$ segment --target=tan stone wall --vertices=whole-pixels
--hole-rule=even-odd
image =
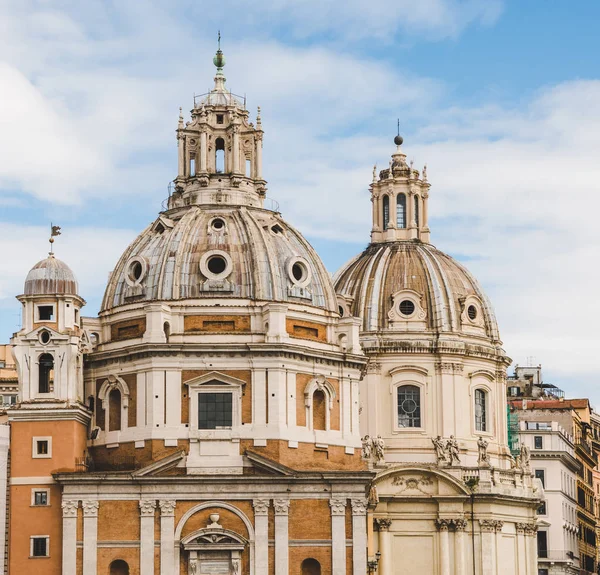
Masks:
[[[316,559],[321,564],[321,574],[326,575],[331,573],[331,547],[303,547],[290,547],[289,552],[289,562],[290,574],[302,574],[301,565],[304,560],[310,558]]]
[[[331,539],[332,534],[331,529],[331,514],[328,500],[296,500],[292,499],[290,503],[289,516],[289,539],[294,540],[308,539],[311,540],[326,540]]]
[[[211,333],[228,333],[251,332],[250,315],[186,315],[184,318],[184,332],[188,333],[192,332]]]
[[[98,512],[98,540],[103,541],[139,541],[140,535],[140,515],[139,504],[136,499],[135,501],[101,501]]]
[[[97,571],[98,575],[110,573],[110,565],[114,560],[119,559],[126,561],[129,566],[129,575],[139,575],[139,548],[98,548],[98,556]]]
[[[253,446],[253,440],[241,440],[241,453],[248,449],[297,470],[323,470],[354,471],[366,469],[365,463],[361,460],[360,454],[357,449],[354,455],[345,454],[345,448],[341,446],[330,446],[326,449],[316,448],[314,444],[304,443],[299,443],[298,448],[289,448],[286,440],[268,440],[266,447]]]
[[[327,342],[327,334],[326,325],[292,318],[286,318],[286,329],[289,335],[294,338],[323,342]]]
[[[89,453],[93,460],[97,469],[104,470],[121,462],[126,461],[130,458],[134,458],[139,467],[142,467],[178,451],[184,450],[187,453],[189,449],[189,441],[180,439],[177,446],[169,447],[164,447],[164,440],[146,440],[143,448],[135,448],[134,442],[121,442],[118,447],[109,449],[104,446],[93,446],[89,448]]]
[[[111,341],[122,341],[124,340],[142,337],[146,329],[146,317],[141,317],[114,323],[111,326]]]

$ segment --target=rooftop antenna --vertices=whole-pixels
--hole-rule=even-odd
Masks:
[[[49,240],[50,246],[50,250],[49,254],[52,258],[54,256],[53,251],[54,236],[55,237],[62,234],[61,233],[61,227],[56,225],[51,224],[51,234]]]
[[[398,117],[397,122],[397,133],[398,137],[400,134],[400,130],[399,128],[400,122]]]
[[[221,36],[220,31],[220,30],[218,30],[218,50],[222,49],[220,47]]]

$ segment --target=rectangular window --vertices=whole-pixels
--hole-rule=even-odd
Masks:
[[[45,437],[32,437],[32,458],[52,458],[52,439],[49,435]]]
[[[38,311],[38,321],[54,321],[54,306],[50,305],[41,305],[37,307]]]
[[[537,531],[537,536],[538,558],[548,558],[547,537],[547,532],[543,531]]]
[[[3,405],[6,406],[12,406],[16,404],[17,400],[17,395],[10,394],[12,395],[3,395]]]
[[[542,501],[539,506],[537,510],[537,514],[540,515],[547,515],[547,510],[546,501]]]
[[[216,118],[217,122],[217,124],[223,124],[224,122],[224,115],[222,114],[217,114]]]
[[[232,427],[232,393],[224,393],[219,392],[215,393],[198,393],[198,419],[199,429],[228,429]]]
[[[545,488],[545,470],[537,469],[534,472],[534,477],[540,479],[541,482],[543,487]]]
[[[534,436],[534,448],[537,449],[543,449],[543,437],[541,436]]]
[[[487,431],[486,394],[486,392],[478,388],[475,392],[475,425],[477,431]]]
[[[412,427],[417,428],[421,427],[420,404],[420,388],[412,385],[405,385],[397,388],[397,406],[398,428],[408,428]]]
[[[34,490],[33,505],[40,506],[47,506],[48,504],[48,491],[46,490]]]
[[[48,557],[49,545],[49,537],[45,536],[35,536],[31,538],[31,557]]]

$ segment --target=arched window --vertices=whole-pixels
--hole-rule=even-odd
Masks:
[[[301,575],[321,575],[321,567],[319,562],[316,559],[310,558],[304,560],[301,565]]]
[[[170,326],[169,322],[164,322],[163,327],[163,329],[165,336],[167,344],[169,342],[170,334]]]
[[[401,229],[402,228],[406,228],[406,196],[403,192],[397,195],[397,228]]]
[[[414,198],[414,216],[415,222],[417,227],[419,227],[419,197],[415,195]]]
[[[383,216],[383,229],[386,230],[388,229],[389,221],[389,198],[386,194],[386,196],[383,196],[382,202],[383,202],[382,206]]]
[[[129,567],[126,561],[120,559],[113,561],[110,565],[110,575],[129,575],[130,571],[129,572]]]
[[[52,354],[42,354],[39,359],[39,384],[38,393],[50,393],[50,383],[53,379],[54,360]]]
[[[405,428],[413,427],[416,428],[421,427],[421,406],[420,387],[412,385],[405,385],[397,388],[398,427]]]
[[[223,138],[217,138],[215,142],[215,169],[217,173],[225,173],[225,143]]]
[[[326,412],[327,408],[327,399],[324,392],[320,390],[316,390],[313,395],[313,430],[326,430],[326,424],[327,416]]]
[[[109,396],[109,431],[121,430],[121,394],[120,390],[115,388],[110,391]]]
[[[475,426],[477,431],[487,431],[487,394],[484,390],[480,389],[475,389]]]

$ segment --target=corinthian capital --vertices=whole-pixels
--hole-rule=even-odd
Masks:
[[[337,498],[333,497],[335,498],[330,499],[329,503],[331,508],[331,515],[335,516],[344,515],[346,508],[346,498]]]
[[[154,516],[156,505],[156,500],[140,500],[139,503],[140,511],[140,515],[143,517]]]
[[[387,531],[388,531],[391,526],[392,522],[392,520],[391,519],[383,518],[374,518],[374,523],[376,527],[380,532]]]
[[[275,515],[288,515],[289,511],[290,503],[290,499],[275,499],[274,501]]]
[[[68,517],[77,517],[78,500],[71,500],[67,499],[62,501],[61,505],[63,512],[63,517],[67,518]]]
[[[84,517],[98,517],[99,501],[95,500],[83,500],[82,503]]]
[[[352,513],[354,515],[366,515],[367,507],[368,502],[367,499],[360,498],[360,499],[351,499]]]
[[[174,513],[176,505],[176,501],[172,500],[160,500],[159,503],[160,511],[162,517],[170,516],[174,516]]]
[[[267,515],[270,505],[270,499],[254,499],[253,504],[255,515]]]

